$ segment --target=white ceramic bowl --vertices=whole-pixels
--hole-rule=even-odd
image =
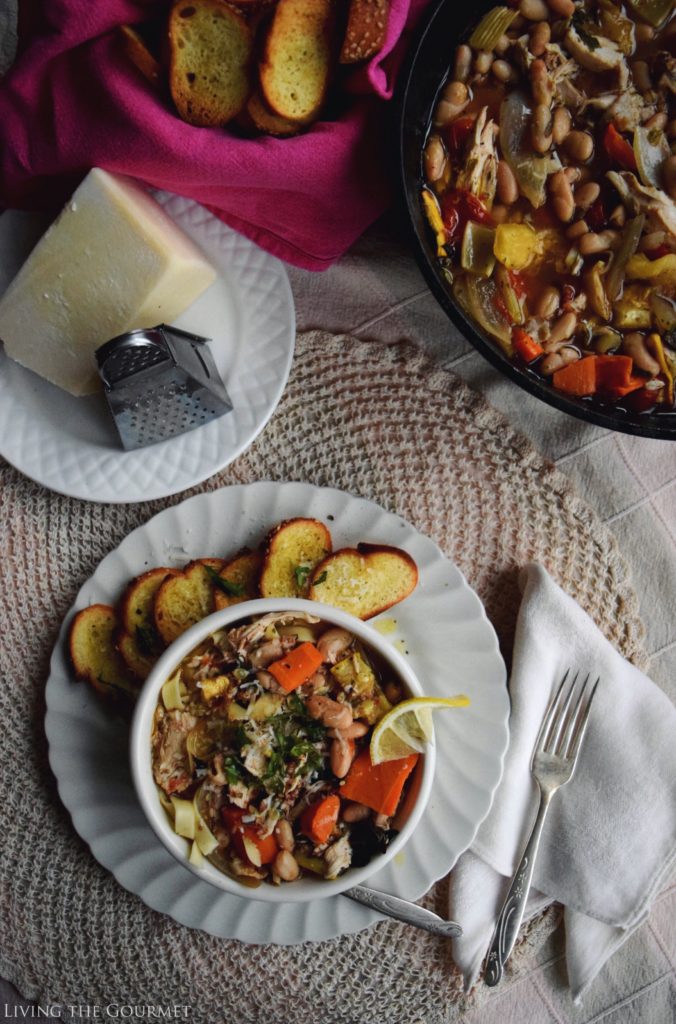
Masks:
[[[152,828],[165,847],[190,871],[216,887],[244,898],[270,902],[301,902],[334,896],[376,873],[401,850],[416,827],[424,811],[431,792],[435,763],[435,745],[431,742],[416,766],[402,807],[397,811],[396,822],[399,832],[383,854],[374,858],[365,866],[348,870],[336,880],[330,881],[305,877],[291,883],[274,886],[265,882],[256,888],[244,886],[207,862],[198,867],[188,863],[188,842],[175,833],[159,799],[152,772],[151,739],[153,719],[162,686],[189,652],[214,632],[251,616],[287,611],[309,613],[332,625],[343,627],[358,637],[391,667],[393,674],[411,696],[423,696],[422,686],[406,661],[373,627],[349,614],[329,606],[298,599],[262,599],[242,603],[215,613],[190,628],[163,653],[144,684],[137,701],[132,724],[130,749],[132,774],[139,801]]]

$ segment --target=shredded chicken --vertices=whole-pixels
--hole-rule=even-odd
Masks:
[[[270,626],[281,625],[295,621],[304,621],[310,623],[316,623],[320,621],[318,617],[303,613],[295,612],[277,613],[262,616],[251,624],[231,630],[228,635],[228,640],[240,656],[244,657],[265,638],[266,632]]]
[[[624,204],[632,214],[646,213],[649,231],[664,231],[667,237],[665,242],[676,252],[676,205],[661,189],[642,185],[633,173],[625,171],[621,172],[611,171],[606,175],[620,195]]]
[[[351,865],[352,849],[350,844],[348,835],[344,835],[336,842],[327,848],[324,854],[324,859],[327,866],[327,871],[325,877],[328,879],[334,879]]]
[[[497,126],[493,120],[488,118],[488,107],[484,107],[480,112],[475,123],[473,140],[468,150],[464,165],[458,174],[457,187],[470,192],[479,198],[488,208],[492,206],[496,191],[498,159],[495,148],[495,142],[498,132]]]
[[[197,718],[190,713],[177,710],[167,712],[160,709],[157,714],[156,725],[153,740],[153,770],[156,783],[168,794],[180,793],[187,788],[191,782],[188,753],[186,747],[187,734],[197,725]]]
[[[571,25],[563,40],[565,48],[581,66],[593,72],[617,71],[620,79],[620,87],[624,88],[627,83],[629,72],[624,56],[614,41],[593,33],[598,44],[595,48],[590,48],[575,27]]]

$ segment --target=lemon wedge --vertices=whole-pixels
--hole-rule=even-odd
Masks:
[[[440,698],[432,697],[412,698],[399,703],[382,718],[374,730],[370,744],[370,757],[373,765],[405,757],[424,750],[424,745],[431,740],[433,734],[432,713],[436,710],[469,706],[470,700],[464,694],[449,698]]]

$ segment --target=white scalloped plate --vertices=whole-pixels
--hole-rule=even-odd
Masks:
[[[72,497],[101,502],[135,502],[164,497],[189,488],[224,468],[249,446],[268,421],[278,403],[287,380],[293,354],[295,331],[294,304],[284,264],[233,230],[194,201],[162,192],[154,194],[166,211],[203,250],[219,273],[216,282],[175,321],[176,325],[212,339],[211,350],[234,407],[231,412],[199,428],[155,445],[131,452],[123,451],[102,394],[75,398],[8,358],[0,345],[0,453],[19,470],[46,487]],[[31,218],[11,212],[0,217],[0,254],[3,266],[0,283],[1,293],[37,239]]]
[[[335,548],[365,541],[396,545],[410,552],[420,569],[420,581],[412,596],[382,616],[397,620],[392,642],[407,654],[428,695],[469,694],[469,708],[436,716],[437,769],[432,796],[420,825],[401,853],[367,883],[377,889],[416,900],[452,868],[460,854],[467,849],[489,809],[501,776],[508,739],[509,702],[505,669],[495,634],[480,601],[457,568],[448,561],[436,545],[401,518],[372,503],[340,491],[303,484],[263,482],[198,495],[162,512],[132,533],[106,557],[80,591],[54,649],[46,692],[49,757],[63,802],[70,812],[76,829],[101,864],[148,905],[183,924],[219,936],[254,943],[291,944],[357,932],[382,916],[341,896],[309,903],[268,904],[219,892],[181,866],[157,840],[137,803],[128,764],[126,723],[108,713],[91,689],[73,681],[66,655],[66,636],[73,612],[96,602],[114,603],[131,577],[155,565],[181,566],[188,559],[208,555],[225,556],[246,545],[257,545],[270,527],[287,518],[304,514],[329,523]]]

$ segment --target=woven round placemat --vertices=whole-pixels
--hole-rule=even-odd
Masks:
[[[147,908],[97,864],[61,807],[47,763],[43,695],[49,656],[63,618],[83,581],[128,532],[184,495],[143,505],[96,506],[52,494],[1,464],[0,571],[5,598],[0,613],[2,636],[2,772],[4,795],[0,909],[0,970],[25,996],[56,1005],[185,1005],[195,1024],[334,1024],[439,1024],[458,1018],[473,1000],[463,995],[448,943],[395,923],[382,923],[355,936],[293,947],[248,946],[184,928]],[[527,561],[536,560],[586,609],[615,647],[638,665],[646,665],[637,601],[614,538],[559,474],[475,392],[406,343],[390,347],[314,332],[299,337],[291,378],[276,414],[255,444],[228,469],[196,490],[263,479],[303,481],[345,489],[401,514],[440,545],[480,593],[508,659],[518,605],[517,572]],[[513,959],[514,966],[555,927],[556,911],[549,911],[529,926]],[[426,904],[447,913],[447,882],[442,880],[427,894]]]

